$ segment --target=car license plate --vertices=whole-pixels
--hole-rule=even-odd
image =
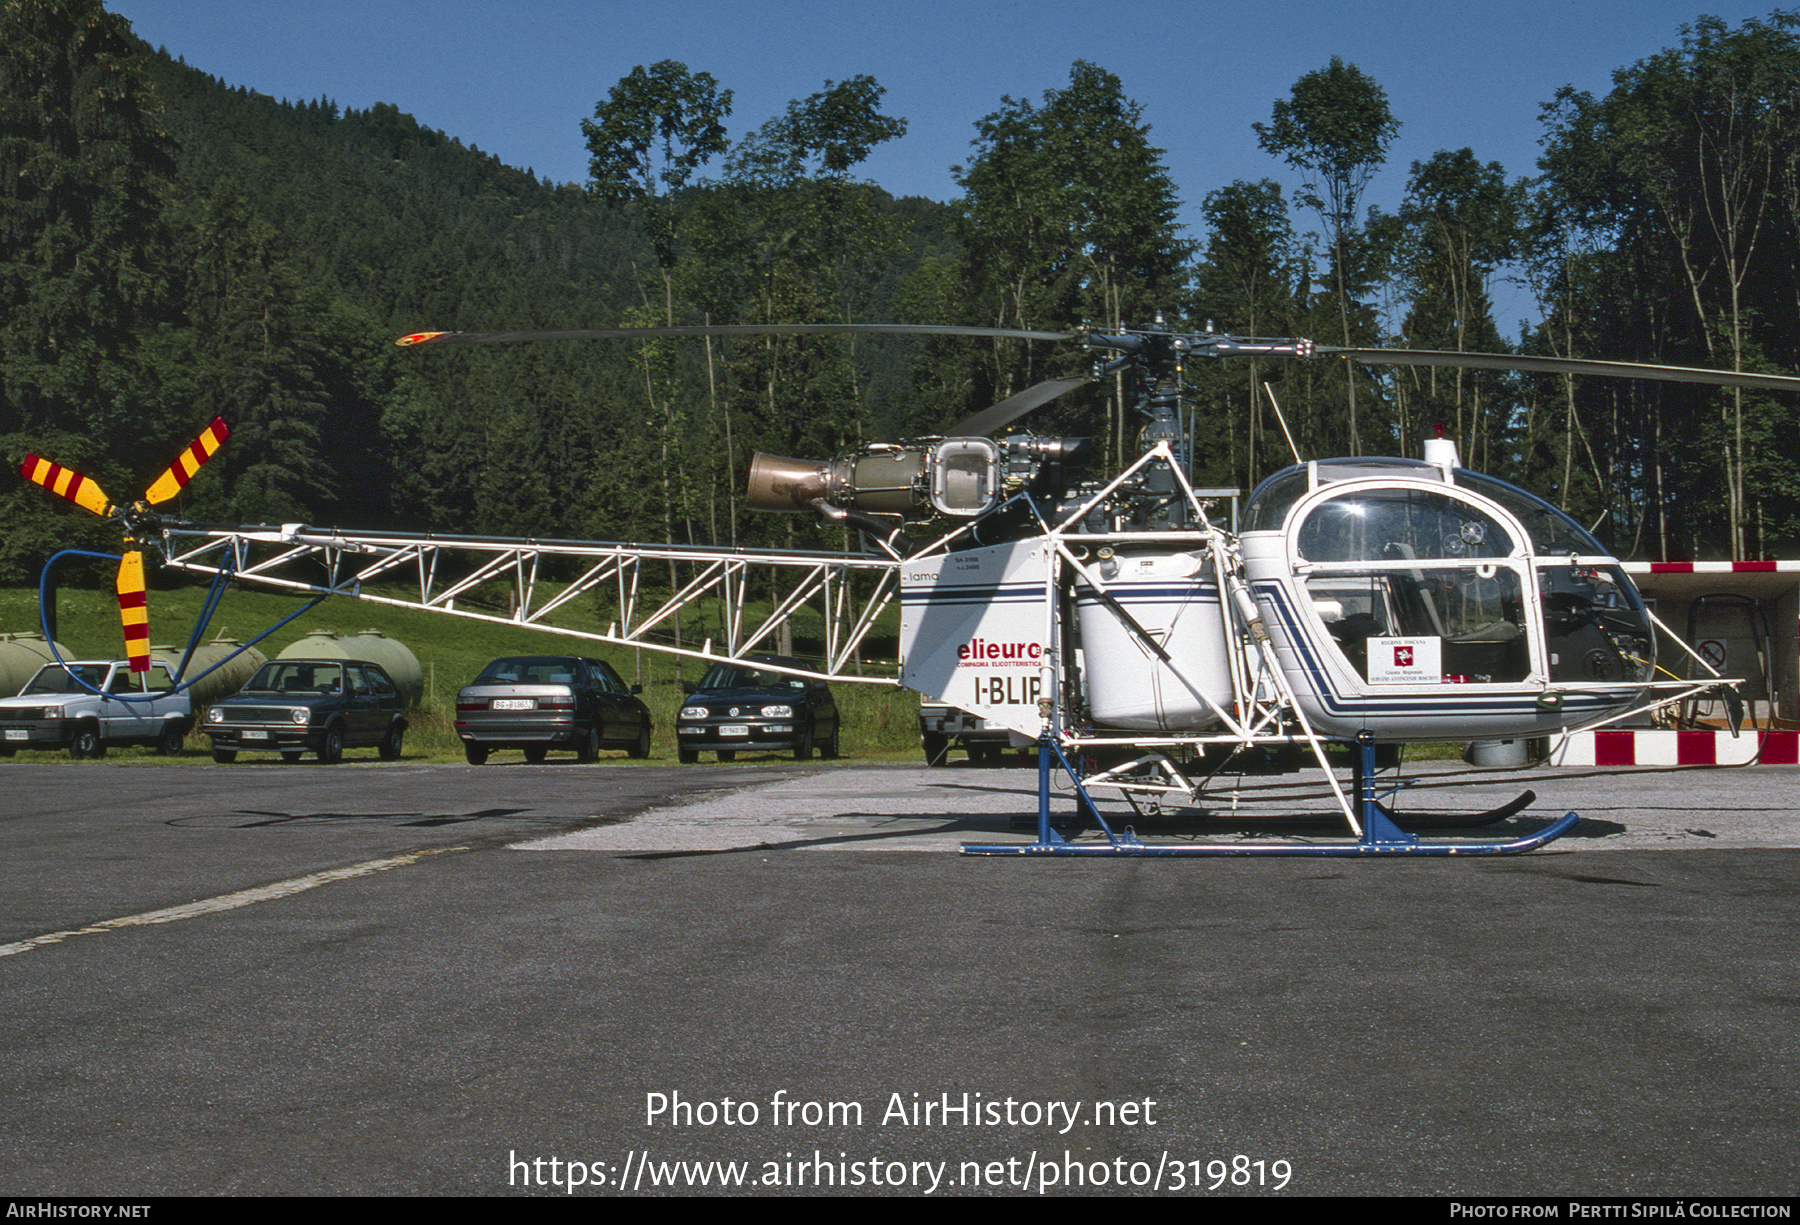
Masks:
[[[749,737],[749,729],[748,725],[721,725],[718,730],[718,736],[723,737]]]
[[[241,733],[243,740],[268,740],[270,737],[270,733],[266,731],[254,730],[246,730]]]
[[[5,740],[10,741],[24,741],[29,739],[29,729],[12,729],[10,728],[5,730]]]
[[[494,710],[519,711],[529,711],[535,709],[535,699],[493,699],[489,707]]]

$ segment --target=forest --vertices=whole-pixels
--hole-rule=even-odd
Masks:
[[[1337,58],[1300,78],[1251,132],[1277,174],[1205,192],[1201,235],[1177,225],[1180,196],[1139,107],[1105,67],[1077,60],[1062,86],[971,119],[973,142],[953,201],[895,198],[857,173],[873,147],[906,136],[871,77],[829,81],[735,143],[725,137],[733,93],[700,67],[661,60],[599,89],[592,117],[575,116],[593,155],[587,184],[542,182],[390,106],[278,100],[220,81],[139,39],[97,0],[0,1],[0,453],[49,455],[129,499],[215,415],[234,433],[175,508],[185,519],[729,545],[842,544],[842,532],[740,506],[751,452],[821,458],[865,440],[926,436],[1043,378],[1082,372],[1089,359],[1071,345],[861,336],[582,342],[402,351],[392,341],[407,332],[737,323],[898,322],[1060,329],[1150,324],[1347,345],[1541,354],[1778,372],[1800,370],[1800,14],[1781,11],[1736,27],[1701,16],[1665,52],[1618,70],[1605,96],[1567,89],[1542,104],[1543,158],[1526,176],[1458,148],[1412,164],[1397,213],[1363,201],[1401,123],[1379,82]],[[1630,558],[1791,558],[1800,546],[1800,464],[1794,396],[1674,383],[1288,362],[1271,384],[1301,455],[1412,454],[1441,426],[1469,464],[1548,496]],[[1198,484],[1246,489],[1293,459],[1262,386],[1272,362],[1190,366]],[[16,479],[0,489],[0,584],[29,583],[55,548],[116,549],[105,528]],[[1092,436],[1110,458],[1131,455],[1140,421],[1118,383],[1101,379],[1030,419],[1034,431]],[[1490,296],[1504,277],[1529,286],[1542,322],[1512,337],[1495,325]]]

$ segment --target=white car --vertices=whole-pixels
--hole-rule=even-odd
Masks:
[[[179,754],[193,720],[189,694],[176,691],[166,665],[154,662],[146,673],[132,674],[128,661],[88,660],[46,665],[15,697],[0,700],[0,757],[10,757],[19,749],[67,749],[74,758],[98,758],[114,745],[151,745],[167,756]]]

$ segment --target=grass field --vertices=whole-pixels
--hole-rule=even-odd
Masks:
[[[703,664],[648,650],[623,649],[550,632],[335,597],[271,634],[257,647],[268,657],[318,629],[347,635],[373,628],[406,645],[417,656],[423,673],[424,699],[410,717],[404,758],[422,761],[461,761],[462,751],[451,724],[456,691],[495,657],[523,654],[576,654],[607,659],[629,683],[641,684],[655,727],[651,761],[675,765],[674,720],[684,694],[680,682],[698,680]],[[887,685],[837,684],[833,688],[841,713],[844,756],[863,760],[919,761],[916,694]],[[117,658],[122,649],[116,602],[110,590],[64,589],[58,597],[59,641],[77,658]],[[205,634],[247,641],[302,607],[302,600],[244,588],[227,594]],[[185,645],[204,601],[204,587],[188,585],[150,591],[152,639],[155,644]],[[0,632],[37,632],[39,622],[37,590],[0,588]],[[1460,757],[1462,744],[1407,746],[1410,760]],[[205,737],[191,737],[183,761],[209,761]],[[582,626],[583,608],[577,600],[564,610],[569,627],[593,629],[592,617]],[[69,760],[66,754],[23,752],[18,760]],[[151,755],[150,749],[114,749],[115,756]],[[745,754],[740,762],[775,761],[782,757]],[[601,760],[627,760],[623,752],[607,751]],[[356,750],[351,757],[374,759],[373,750]]]
[[[550,632],[335,597],[270,634],[257,648],[270,657],[311,632],[323,630],[347,635],[373,628],[407,646],[418,659],[423,673],[424,699],[410,718],[405,757],[409,760],[462,760],[451,717],[457,690],[494,657],[519,654],[575,654],[606,659],[629,683],[640,684],[655,721],[652,761],[674,764],[674,724],[683,693],[680,682],[698,680],[705,665],[649,650],[623,649]],[[917,695],[890,685],[839,684],[832,687],[841,712],[844,756],[908,761],[918,756]],[[58,595],[58,641],[77,658],[117,658],[123,653],[117,606],[112,591],[65,588]],[[246,642],[301,608],[305,601],[249,589],[229,591],[211,621],[205,640],[221,635]],[[150,590],[152,643],[185,646],[204,601],[205,589],[197,584]],[[36,633],[40,622],[36,589],[0,589],[0,632]],[[568,627],[595,630],[592,616],[584,627],[580,600],[565,609]],[[205,738],[191,738],[185,759],[204,760]],[[50,758],[49,754],[24,753],[19,759]],[[623,753],[607,752],[602,760],[625,759]],[[149,753],[133,749],[113,751],[120,754]]]

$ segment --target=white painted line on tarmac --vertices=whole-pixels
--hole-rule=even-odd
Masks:
[[[291,896],[323,885],[407,866],[431,855],[467,850],[465,846],[421,850],[403,855],[321,872],[181,905],[103,921],[81,928],[54,932],[0,946],[0,956],[10,956],[74,937],[108,932],[125,928],[162,924],[228,911],[257,903]]]

